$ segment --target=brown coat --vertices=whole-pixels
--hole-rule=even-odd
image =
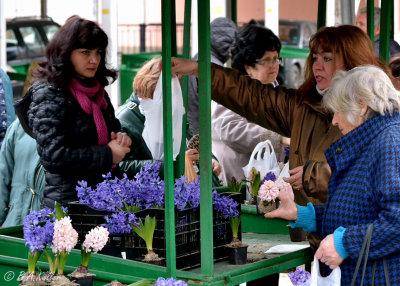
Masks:
[[[258,81],[242,75],[237,71],[212,64],[212,99],[246,118],[250,121],[258,124],[267,129],[272,130],[284,136],[291,138],[290,145],[290,169],[304,165],[303,181],[304,191],[295,191],[295,201],[300,205],[305,205],[309,202],[316,204],[326,203],[328,184],[331,173],[325,157],[324,152],[331,144],[342,136],[340,130],[331,124],[332,115],[323,108],[321,101],[322,97],[316,92],[306,96],[299,96],[297,90],[290,89],[280,86],[274,88],[270,85],[263,85]]]

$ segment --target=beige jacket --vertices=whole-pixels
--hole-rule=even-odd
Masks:
[[[219,104],[212,102],[212,151],[218,160],[222,167],[222,171],[219,177],[226,187],[228,181],[234,176],[238,181],[246,178],[242,168],[248,164],[251,154],[254,148],[258,143],[269,139],[273,145],[278,161],[283,161],[284,157],[283,152],[283,147],[280,141],[280,135],[272,131],[266,129],[256,124],[249,122],[243,117]]]

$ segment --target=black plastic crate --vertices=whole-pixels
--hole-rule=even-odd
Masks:
[[[175,211],[176,262],[176,267],[181,270],[190,269],[200,266],[200,213],[199,209],[187,209],[182,211]],[[142,261],[147,250],[144,240],[132,232],[132,234],[110,235],[109,241],[105,247],[100,253],[135,260]],[[104,216],[112,214],[110,212],[94,210],[88,206],[77,203],[70,203],[69,208],[69,213],[73,226],[78,233],[79,242],[82,243],[87,232],[96,226],[105,223]],[[230,226],[229,219],[224,219],[221,214],[213,211],[213,232],[214,254],[214,261],[220,261],[228,259],[228,254],[224,245],[230,243],[232,239],[232,234]],[[149,215],[156,218],[157,223],[153,238],[153,250],[161,257],[166,257],[166,249],[165,214],[164,209],[155,209],[151,208],[134,213],[136,216],[144,221],[145,217]],[[229,196],[238,202],[238,209],[240,212],[240,193],[222,193],[221,195]],[[239,239],[241,239],[241,232],[239,228]],[[76,248],[80,248],[79,244]]]

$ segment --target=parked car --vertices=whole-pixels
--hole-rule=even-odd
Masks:
[[[49,17],[44,18],[30,17],[21,17],[15,18],[6,21],[6,34],[7,56],[7,63],[12,66],[29,63],[33,61],[40,61],[44,59],[46,46],[60,26]]]
[[[45,58],[45,52],[46,46],[60,26],[49,17],[42,18],[34,17],[18,17],[6,20],[6,42],[7,64],[11,68],[8,71],[13,84],[14,99],[17,99],[21,96],[24,85],[23,79],[27,72],[30,63],[43,61]]]
[[[309,40],[313,34],[317,32],[317,27],[316,23],[312,22],[302,21],[293,21],[279,20],[279,37],[281,41],[283,46],[285,46],[308,49]],[[304,68],[306,60],[305,58],[289,58],[285,57],[283,61],[283,65],[285,70],[285,80],[284,85],[290,88],[297,88],[303,83],[304,79]]]

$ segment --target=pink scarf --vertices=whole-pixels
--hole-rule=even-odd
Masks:
[[[93,114],[94,121],[96,126],[98,138],[98,145],[105,145],[109,142],[108,135],[108,130],[102,113],[100,109],[101,107],[104,111],[108,105],[104,97],[104,88],[97,80],[95,86],[91,87],[86,87],[81,84],[77,79],[73,78],[70,85],[69,85],[68,89],[73,95],[79,103],[83,110],[88,114]],[[93,101],[88,97],[94,97],[96,101]]]

